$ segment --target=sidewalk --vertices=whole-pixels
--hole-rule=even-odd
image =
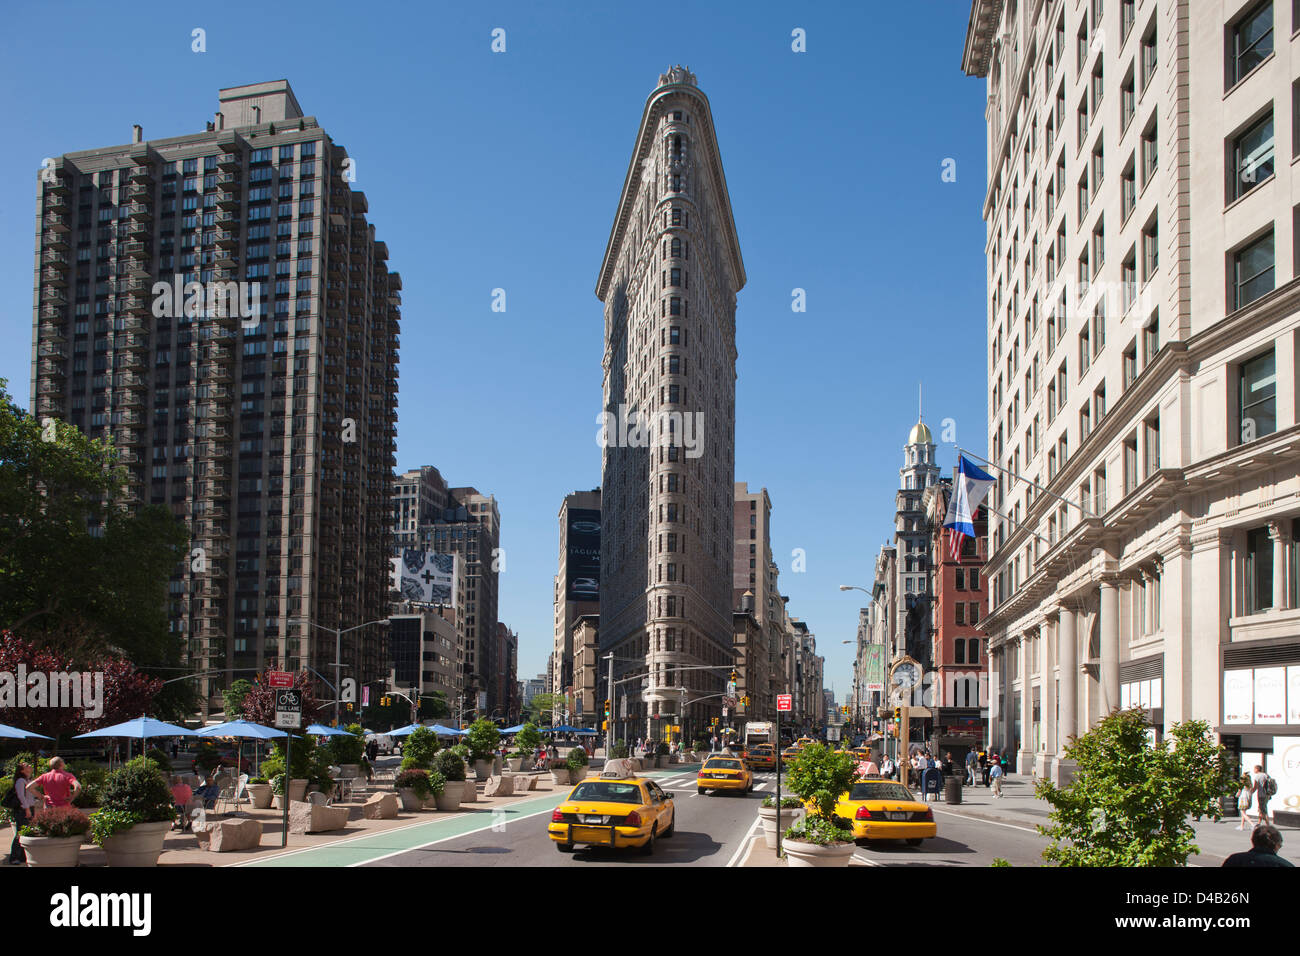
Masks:
[[[939,819],[941,834],[943,813],[948,813],[1000,823],[1030,828],[1050,825],[1050,805],[1035,796],[1032,778],[1019,775],[1004,778],[1002,798],[995,798],[992,789],[980,785],[963,787],[961,805],[952,805],[937,801],[931,803]],[[1250,832],[1238,829],[1241,817],[1226,817],[1219,822],[1206,818],[1194,824],[1196,833],[1195,841],[1202,853],[1190,857],[1190,863],[1216,866],[1229,854],[1250,848]],[[1285,843],[1279,855],[1300,866],[1300,829],[1279,826]]]

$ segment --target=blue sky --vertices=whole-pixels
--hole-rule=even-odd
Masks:
[[[20,404],[27,404],[37,172],[44,156],[129,142],[133,122],[151,139],[201,131],[217,107],[218,88],[287,77],[303,107],[353,156],[374,224],[404,282],[397,466],[437,465],[448,482],[498,496],[507,568],[500,580],[500,618],[520,633],[520,678],[540,672],[552,643],[552,579],[557,565],[557,511],[564,494],[601,481],[596,419],[601,405],[602,308],[593,291],[645,100],[668,65],[689,64],[711,101],[749,284],[739,293],[736,478],[771,494],[774,548],[791,613],[810,623],[839,699],[849,684],[859,596],[839,593],[837,584],[867,584],[879,546],[890,533],[903,444],[917,413],[917,382],[924,382],[926,422],[954,419],[960,443],[977,451],[986,446],[984,233],[980,210],[985,181],[984,84],[959,70],[969,3],[941,0],[926,5],[883,3],[695,3],[660,9],[621,3],[319,3],[303,6],[225,2],[195,14],[178,5],[47,2],[10,7],[0,46],[7,148],[0,153],[0,370]],[[491,312],[492,289],[506,289],[507,312]],[[792,289],[806,289],[807,312],[791,312]],[[206,53],[191,51],[193,29],[206,30]],[[490,51],[493,29],[505,29],[506,52]],[[790,49],[795,28],[806,30],[806,53]],[[791,572],[794,548],[806,552],[806,572]],[[939,446],[945,471],[955,462],[954,445]],[[955,160],[956,182],[940,178],[945,159]]]

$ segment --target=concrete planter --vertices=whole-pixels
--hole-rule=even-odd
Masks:
[[[249,784],[245,787],[252,802],[252,809],[268,809],[271,805],[273,794],[270,784]]]
[[[414,789],[406,788],[396,790],[401,801],[403,809],[407,811],[417,811],[422,809],[424,805],[424,801],[417,795]]]
[[[439,811],[458,811],[465,785],[464,781],[445,781],[442,793],[435,798],[435,805]]]
[[[472,803],[477,802],[477,787],[475,781],[467,779],[463,784],[463,790],[461,798],[461,803]]]
[[[656,755],[655,760],[655,768],[665,768],[668,764],[668,755]]]
[[[492,774],[498,776],[502,774],[503,770],[503,759],[500,755],[493,757]]]
[[[476,776],[479,781],[486,781],[488,777],[492,775],[492,761],[484,760],[474,760],[474,771]]]
[[[576,784],[582,781],[587,776],[589,769],[589,765],[584,765],[577,769],[569,768],[570,784]]]
[[[570,782],[570,773],[567,767],[557,767],[550,770],[553,782],[557,786],[567,786]]]
[[[791,867],[846,867],[854,854],[856,848],[854,843],[831,844],[825,846],[794,840],[786,839],[781,843],[786,854],[787,865]]]
[[[524,761],[522,758],[507,758],[506,764],[510,772],[515,773],[522,772]]]
[[[777,844],[776,807],[759,807],[758,814],[762,824],[766,846],[770,849],[775,849]],[[796,808],[785,808],[781,810],[781,825],[783,829],[792,825],[806,815],[806,809],[802,807]]]
[[[289,781],[289,794],[290,802],[305,802],[309,780],[304,779],[293,779]],[[275,807],[282,810],[284,806],[283,799],[283,795],[276,794],[274,799]]]
[[[155,867],[164,846],[165,837],[172,826],[171,820],[151,823],[139,823],[106,839],[103,846],[110,867]]]
[[[65,837],[20,836],[19,841],[24,851],[27,860],[26,865],[30,867],[74,867],[78,865],[79,848],[84,839],[82,835]]]

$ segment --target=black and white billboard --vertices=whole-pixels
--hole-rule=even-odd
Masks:
[[[582,509],[571,509],[567,512],[568,524],[566,539],[566,599],[572,601],[599,601],[601,514],[600,510]]]
[[[456,555],[406,549],[397,557],[393,558],[393,588],[401,591],[404,600],[420,603],[441,605],[454,608],[456,604]]]

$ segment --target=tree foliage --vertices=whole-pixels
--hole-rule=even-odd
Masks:
[[[263,673],[245,694],[242,701],[243,719],[268,726],[275,726],[275,689],[270,687],[267,673]],[[301,692],[302,711],[302,724],[306,725],[321,720],[323,706],[316,694],[316,682],[306,670],[294,674],[293,687]]]
[[[851,753],[835,752],[820,744],[812,744],[804,747],[790,769],[788,776],[790,789],[811,806],[811,815],[833,822],[835,806],[841,796],[849,790],[853,782],[859,775],[857,760]]]
[[[1090,731],[1074,740],[1066,749],[1066,756],[1078,764],[1072,783],[1061,789],[1044,780],[1036,785],[1036,794],[1052,806],[1050,826],[1039,826],[1040,832],[1052,840],[1042,857],[1063,866],[1183,866],[1190,854],[1199,853],[1189,815],[1221,817],[1220,798],[1234,791],[1236,783],[1224,749],[1213,742],[1206,721],[1194,720],[1174,725],[1164,745],[1151,747],[1147,732],[1149,725],[1141,710],[1114,711]]]
[[[134,718],[151,711],[162,684],[160,680],[140,673],[130,662],[115,656],[92,657],[75,661],[53,650],[43,649],[8,632],[0,632],[0,674],[15,675],[21,665],[29,673],[65,673],[79,670],[84,674],[103,674],[102,714],[93,718],[86,716],[87,703],[83,695],[82,706],[72,707],[41,706],[29,707],[6,706],[4,686],[0,684],[0,722],[57,738],[63,738]],[[32,690],[27,690],[29,704]]]
[[[434,757],[438,750],[439,746],[436,735],[431,729],[421,726],[413,730],[407,737],[402,749],[403,757],[403,768],[407,769],[406,764],[411,761],[411,767],[425,769],[432,769]]]
[[[515,741],[518,748],[530,754],[542,744],[542,736],[536,726],[531,723],[525,723],[516,735]]]
[[[243,707],[244,699],[254,685],[246,679],[241,678],[234,681],[229,688],[222,692],[226,721],[237,720],[243,718]]]
[[[542,693],[534,696],[529,702],[525,710],[528,719],[535,724],[544,725],[551,724],[553,715],[563,715],[566,704],[566,697],[562,694],[554,694]]]
[[[500,734],[499,729],[491,720],[481,719],[473,723],[464,739],[470,750],[475,760],[491,760],[500,742]]]
[[[178,667],[184,642],[167,628],[167,582],[184,555],[190,535],[165,506],[145,506],[132,511],[123,497],[127,474],[110,443],[89,437],[70,424],[51,419],[47,427],[15,404],[0,379],[0,624],[21,638],[65,657],[76,665],[111,655],[126,659],[141,669]],[[169,685],[157,712],[175,716],[191,704],[194,689],[185,681]]]

